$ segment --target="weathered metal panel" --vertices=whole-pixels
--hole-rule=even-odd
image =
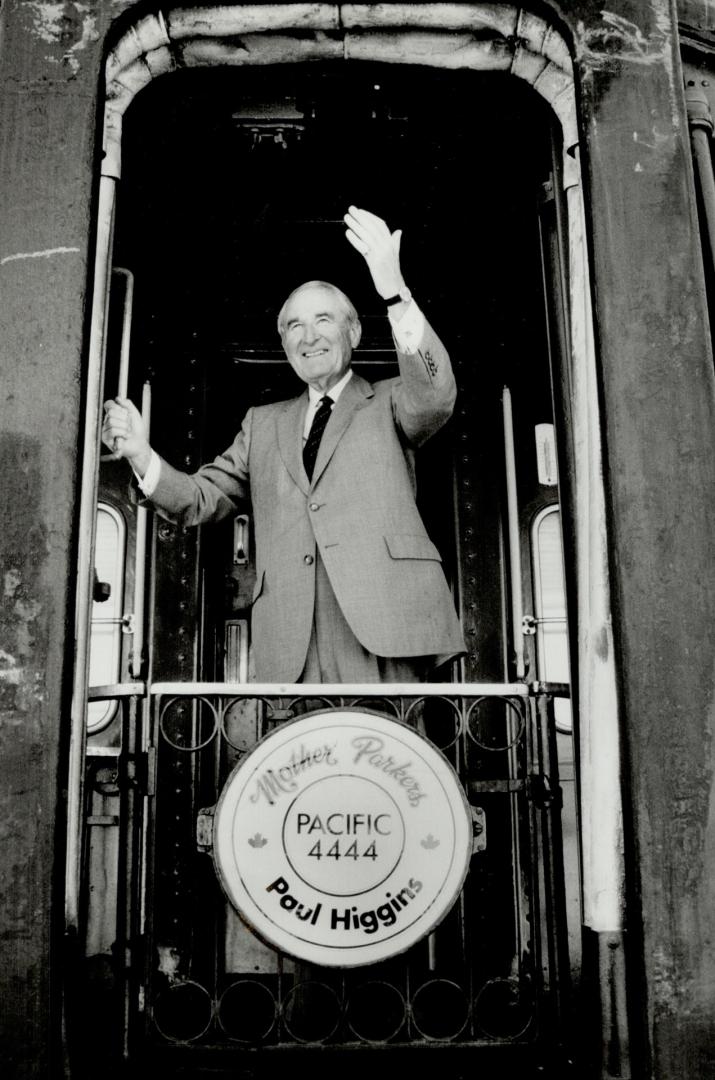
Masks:
[[[59,1010],[56,981],[59,971],[63,839],[62,772],[67,671],[72,655],[71,612],[76,449],[80,419],[81,365],[95,126],[95,98],[100,59],[98,24],[90,5],[13,2],[3,6],[0,29],[0,367],[2,371],[0,414],[3,472],[3,525],[0,531],[0,565],[3,575],[0,614],[0,927],[4,958],[0,968],[0,1058],[7,1075],[23,1078],[53,1075],[59,1059]]]
[[[635,962],[634,999],[643,1010],[641,1075],[672,1079],[712,1075],[715,1040],[715,838],[712,808],[715,591],[715,515],[711,494],[715,485],[712,439],[715,426],[715,387],[691,189],[691,173],[676,39],[667,3],[647,5],[617,4],[587,26],[576,46],[583,94],[584,158],[590,184],[590,215],[607,457],[607,482],[614,542],[613,571],[615,637],[621,664],[630,813],[631,930],[636,941],[642,936],[642,957]]]

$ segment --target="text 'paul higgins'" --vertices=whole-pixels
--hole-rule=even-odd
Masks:
[[[307,924],[315,926],[319,922],[332,930],[360,930],[367,934],[372,934],[382,927],[388,927],[396,924],[402,912],[422,889],[422,882],[411,877],[406,885],[395,896],[390,892],[385,892],[385,902],[373,908],[360,910],[355,906],[326,909],[323,914],[323,903],[319,902],[312,907],[308,907],[291,894],[289,884],[284,877],[279,877],[266,887],[266,892],[277,894],[280,906],[286,911],[293,912],[296,917]]]

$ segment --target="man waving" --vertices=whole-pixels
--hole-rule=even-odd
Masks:
[[[391,322],[400,375],[371,385],[351,370],[351,357],[362,336],[357,312],[340,288],[323,281],[304,282],[289,295],[278,316],[278,329],[287,359],[307,388],[298,398],[249,409],[230,448],[192,475],[177,471],[151,450],[140,414],[127,398],[106,402],[103,441],[131,464],[143,493],[162,515],[190,526],[234,515],[248,498],[252,504],[258,572],[252,611],[252,638],[256,679],[263,682],[398,682],[423,680],[432,668],[465,650],[461,631],[438,552],[428,536],[415,503],[414,451],[447,421],[455,405],[456,387],[448,355],[405,285],[399,263],[400,232],[391,233],[383,219],[352,205],[345,217],[347,240],[363,255]]]

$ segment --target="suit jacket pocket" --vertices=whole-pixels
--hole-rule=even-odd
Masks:
[[[391,534],[384,537],[390,556],[394,559],[423,559],[441,561],[441,556],[437,548],[426,535],[412,534]]]

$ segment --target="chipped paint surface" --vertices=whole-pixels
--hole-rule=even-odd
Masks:
[[[178,972],[180,961],[180,956],[178,950],[172,946],[157,945],[158,967],[158,971],[169,978],[170,982],[175,982],[178,978]]]
[[[38,702],[44,700],[44,678],[41,672],[31,671],[35,661],[38,632],[44,610],[42,602],[30,595],[20,568],[10,567],[4,574],[3,604],[0,618],[5,648],[0,647],[0,706],[3,710],[6,722],[10,722],[9,710],[18,709],[18,715],[14,721],[23,722],[23,716]]]
[[[42,3],[37,0],[27,0],[25,7],[32,20],[35,31],[38,37],[48,43],[54,43],[60,40],[63,32],[64,4],[60,3]]]
[[[80,53],[99,40],[100,33],[95,12],[96,5],[92,3],[62,0],[25,0],[23,10],[33,33],[38,39],[52,46],[59,46],[58,53],[47,53],[44,58],[49,62],[67,66],[75,75],[80,69]]]
[[[7,597],[13,597],[18,589],[22,579],[18,569],[11,568],[4,573],[4,595]]]
[[[6,683],[16,685],[20,683],[23,673],[22,667],[18,665],[16,658],[0,648],[0,683]]]
[[[4,265],[13,261],[20,260],[38,258],[48,258],[55,255],[79,253],[81,249],[78,247],[70,247],[62,246],[54,248],[37,251],[25,252],[20,252],[5,256],[0,259],[0,266]]]
[[[602,10],[600,24],[587,25],[582,21],[577,23],[576,44],[576,54],[578,59],[596,67],[610,67],[614,62],[623,61],[649,65],[662,61],[668,49],[671,29],[668,21],[656,20],[657,30],[646,35],[639,25],[612,11]]]
[[[600,14],[600,21],[587,24],[583,21],[578,21],[574,39],[576,56],[587,76],[600,73],[621,74],[625,66],[659,69],[665,73],[669,81],[668,93],[659,104],[659,110],[667,116],[667,123],[672,132],[677,134],[681,127],[681,76],[675,60],[677,49],[670,7],[667,3],[651,0],[643,9],[641,25],[611,10],[603,9]],[[642,162],[632,171],[644,172]]]

